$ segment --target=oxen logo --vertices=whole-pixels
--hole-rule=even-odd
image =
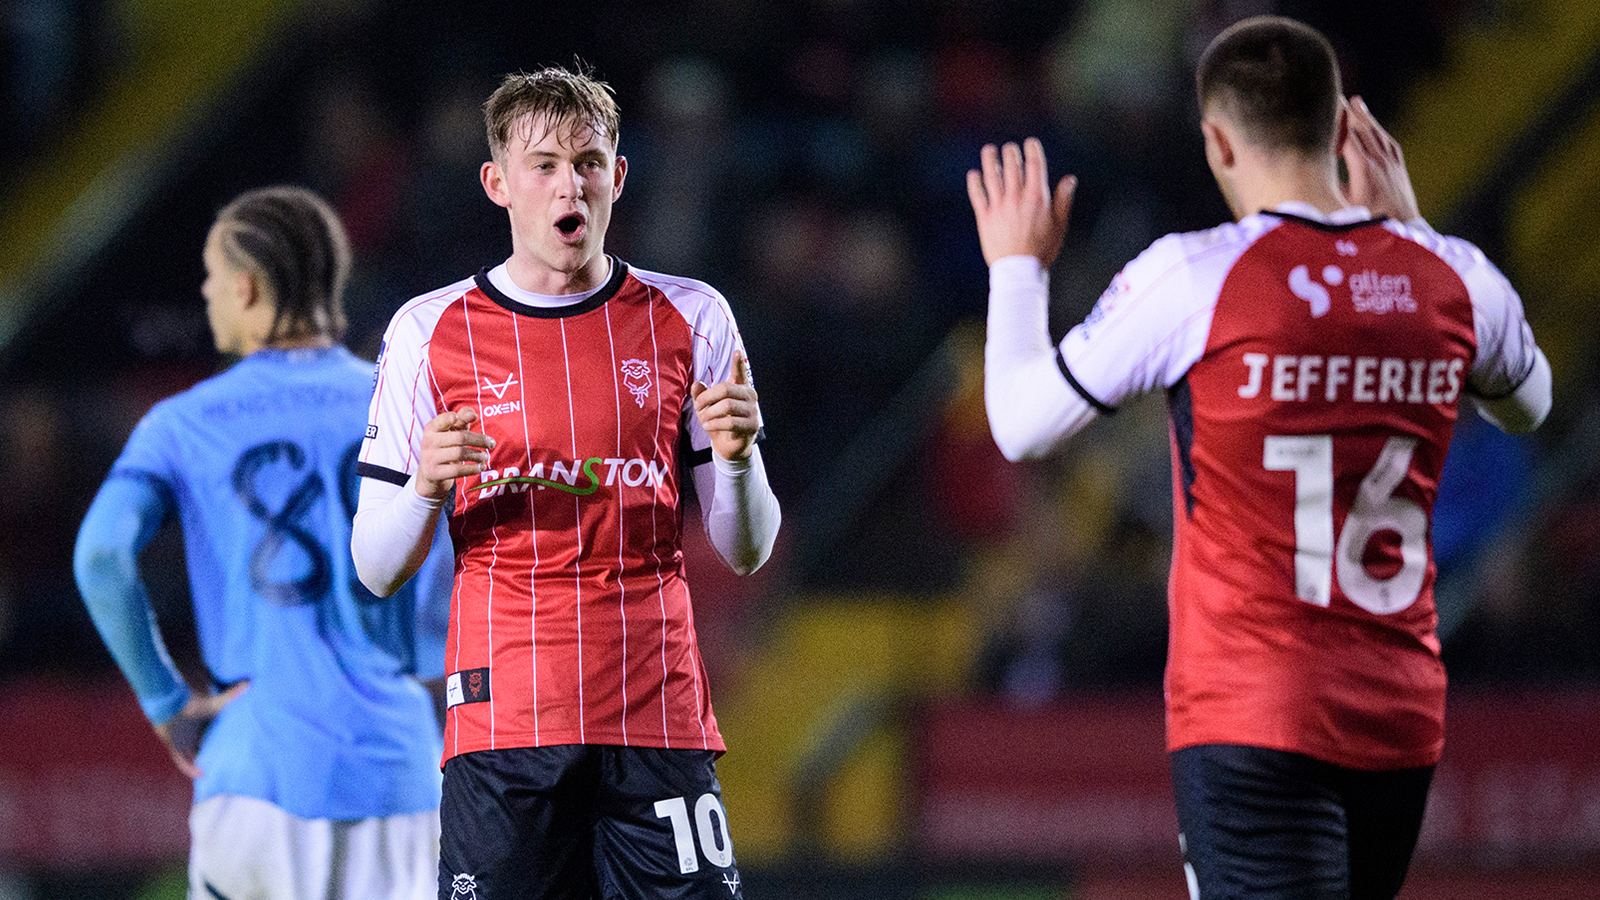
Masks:
[[[453,878],[451,900],[477,900],[475,878],[466,874],[458,874]]]
[[[483,676],[481,670],[471,672],[468,678],[468,690],[475,699],[480,696],[482,692],[482,688]]]
[[[624,384],[633,396],[638,406],[643,407],[649,394],[652,384],[650,376],[651,372],[649,364],[643,360],[634,358],[625,360],[621,363],[621,371],[624,377]]]
[[[488,376],[482,376],[483,387],[492,392],[497,399],[504,399],[506,393],[509,387],[519,384],[515,379],[515,373],[509,373],[503,382],[497,384],[491,381]]]

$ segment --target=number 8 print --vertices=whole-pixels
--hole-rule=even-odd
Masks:
[[[1333,531],[1333,441],[1330,435],[1268,436],[1264,443],[1263,464],[1268,471],[1291,471],[1295,474],[1296,500],[1294,519],[1296,546],[1294,562],[1297,597],[1324,608],[1330,604],[1333,578],[1336,572],[1340,589],[1355,605],[1380,616],[1407,609],[1419,597],[1426,573],[1428,516],[1419,504],[1393,494],[1405,478],[1417,443],[1414,438],[1389,437],[1372,469],[1364,476],[1336,543]],[[1401,566],[1396,573],[1379,579],[1368,572],[1362,558],[1372,536],[1385,529],[1401,536]]]
[[[685,797],[675,797],[655,802],[654,809],[657,817],[669,819],[672,827],[681,874],[690,874],[699,870],[699,860],[695,850],[695,835],[697,831],[699,849],[714,866],[725,868],[733,863],[733,854],[724,807],[713,793],[704,793],[698,799],[695,806],[695,827],[691,827]]]

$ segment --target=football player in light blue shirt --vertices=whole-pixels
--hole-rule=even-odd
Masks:
[[[76,546],[74,574],[96,625],[178,767],[195,780],[190,867],[191,896],[213,898],[430,897],[436,887],[441,741],[433,700],[418,679],[441,676],[451,560],[436,548],[427,565],[433,575],[386,599],[361,587],[348,550],[358,488],[355,466],[373,386],[371,367],[337,343],[345,325],[341,299],[351,256],[343,228],[324,200],[301,188],[277,187],[247,192],[221,210],[204,247],[207,313],[219,351],[243,357],[234,367],[156,405],[137,426],[85,517]],[[200,646],[213,686],[209,695],[192,694],[164,649],[138,569],[138,555],[165,519],[175,513],[181,525]]]

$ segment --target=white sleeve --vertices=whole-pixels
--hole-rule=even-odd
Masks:
[[[1421,219],[1408,223],[1414,238],[1421,240],[1454,269],[1467,288],[1472,308],[1476,351],[1467,380],[1468,391],[1475,399],[1481,416],[1507,433],[1520,434],[1535,430],[1550,411],[1552,400],[1552,377],[1547,359],[1536,343],[1516,290],[1478,247],[1463,239],[1437,233]]]
[[[413,476],[403,487],[375,478],[362,478],[357,511],[353,520],[351,550],[358,577],[368,590],[381,597],[391,596],[420,568],[432,548],[442,501],[425,498],[416,492]]]
[[[990,290],[984,363],[984,397],[992,434],[1006,459],[1016,461],[1044,456],[1095,418],[1095,408],[1066,382],[1048,335],[1048,273],[1035,256],[1013,256],[996,260],[990,269]]]
[[[1258,216],[1250,229],[1230,224],[1204,232],[1168,235],[1155,242],[1116,275],[1089,315],[1052,348],[1048,336],[1048,275],[1034,256],[1015,256],[997,260],[990,269],[991,287],[985,355],[985,399],[996,444],[1013,461],[1044,456],[1091,421],[1096,413],[1109,415],[1126,399],[1175,384],[1203,354],[1220,286],[1230,267],[1264,225]]]
[[[742,575],[756,571],[770,555],[781,521],[780,506],[768,483],[759,445],[754,446],[749,460],[728,461],[716,453],[693,408],[693,400],[686,391],[682,413],[690,454],[690,464],[707,538],[730,569]],[[695,340],[691,377],[708,385],[731,379],[735,355],[745,349],[729,304],[719,292],[703,283],[680,278],[658,283],[659,275],[643,275],[662,287],[702,340]]]
[[[1549,412],[1552,401],[1552,380],[1548,362],[1538,345],[1525,318],[1521,299],[1509,282],[1477,248],[1460,239],[1446,238],[1447,243],[1467,249],[1468,265],[1460,272],[1471,297],[1477,350],[1467,381],[1470,394],[1478,401],[1480,415],[1507,433],[1518,434],[1535,430]]]
[[[701,504],[703,525],[710,542],[727,565],[738,574],[747,575],[757,570],[770,556],[781,522],[781,510],[768,482],[759,446],[755,446],[748,460],[727,461],[713,450],[710,465],[698,465],[693,470],[695,488]]]
[[[1534,347],[1536,356],[1533,369],[1518,387],[1509,394],[1497,398],[1475,397],[1480,416],[1508,434],[1522,434],[1533,431],[1542,423],[1552,406],[1552,374],[1547,360],[1542,351]]]

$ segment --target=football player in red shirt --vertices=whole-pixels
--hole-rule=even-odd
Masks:
[[[359,471],[364,478],[351,546],[359,573],[374,593],[387,594],[409,577],[440,510],[447,510],[457,555],[445,670],[448,674],[439,892],[441,898],[739,897],[742,893],[713,760],[723,750],[696,637],[680,542],[681,472],[691,471],[709,540],[733,570],[751,572],[770,554],[780,517],[756,443],[762,420],[740,334],[724,297],[702,282],[640,270],[603,252],[613,202],[622,194],[628,162],[618,154],[619,114],[608,87],[583,73],[553,68],[508,76],[484,106],[492,158],[480,171],[485,194],[508,212],[514,251],[507,261],[402,305],[386,333]]]
[[[1061,249],[1076,181],[1067,176],[1051,190],[1039,141],[985,147],[967,183],[991,280],[985,364],[986,404],[996,442],[1014,460],[1045,455],[1093,419],[1141,393],[1164,391],[1170,407],[1175,519],[1166,682],[1168,737],[1186,875],[1195,898],[1393,898],[1403,882],[1420,827],[1432,771],[1442,749],[1445,675],[1439,658],[1429,520],[1461,395],[1470,393],[1480,414],[1510,433],[1533,430],[1551,406],[1550,372],[1509,283],[1475,246],[1434,232],[1420,217],[1400,150],[1358,99],[1344,100],[1333,50],[1322,34],[1292,19],[1262,16],[1237,23],[1215,39],[1198,62],[1197,83],[1207,161],[1237,221],[1210,230],[1162,237],[1123,269],[1085,320],[1054,345],[1047,334],[1048,268]],[[1342,186],[1337,169],[1341,155],[1351,176]]]

